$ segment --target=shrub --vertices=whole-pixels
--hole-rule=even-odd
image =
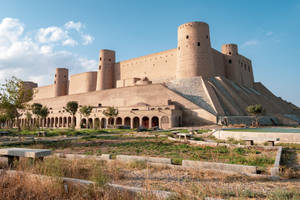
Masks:
[[[172,158],[171,161],[172,164],[177,165],[182,165],[182,160],[184,159],[180,158]]]
[[[235,148],[233,151],[238,154],[240,155],[244,155],[246,152],[246,150],[242,148],[238,147],[239,148]]]

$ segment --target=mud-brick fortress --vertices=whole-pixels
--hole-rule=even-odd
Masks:
[[[186,126],[196,126],[208,124],[225,123],[250,123],[251,119],[246,111],[246,106],[254,104],[262,104],[266,111],[261,123],[270,124],[300,124],[300,112],[298,107],[274,95],[261,82],[254,82],[252,61],[239,53],[237,44],[224,44],[220,52],[211,47],[209,28],[208,24],[201,22],[191,22],[178,26],[177,48],[123,61],[116,61],[116,51],[104,49],[100,51],[98,70],[69,76],[67,68],[56,68],[53,85],[34,88],[34,96],[31,103],[37,102],[45,105],[50,109],[50,113],[46,120],[41,122],[44,127],[70,127],[72,118],[63,108],[69,101],[77,101],[79,106],[90,105],[94,107],[89,118],[85,118],[78,112],[75,119],[76,127],[106,127],[109,121],[114,124],[128,126],[135,128],[142,126],[146,128],[158,127],[163,128]],[[115,118],[108,119],[102,112],[109,106],[118,107],[119,115]],[[27,123],[24,115],[21,120],[21,124]],[[35,119],[30,122],[34,123]]]

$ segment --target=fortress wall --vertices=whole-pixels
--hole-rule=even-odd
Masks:
[[[34,88],[34,93],[33,98],[34,100],[37,99],[51,98],[54,97],[54,88],[53,86],[55,85],[49,85],[45,86]]]
[[[97,72],[87,72],[83,73],[77,74],[71,76],[70,78],[69,87],[69,94],[75,94],[88,92],[97,90],[96,89],[97,77]]]
[[[160,52],[128,60],[119,62],[115,64],[115,80],[120,80],[136,78],[148,77],[148,79],[154,83],[159,83],[164,82],[175,79],[176,65],[176,56],[177,54],[176,49],[172,49]]]
[[[23,84],[25,89],[28,90],[35,88],[39,87],[38,86],[38,84],[30,81],[24,81]]]
[[[253,87],[253,81],[254,83],[253,77],[253,73],[251,60],[250,60],[245,57],[241,55],[239,55],[239,64],[241,75],[242,80],[242,84],[249,87]]]
[[[223,54],[216,50],[212,48],[212,52],[215,68],[216,72],[215,70],[216,75],[214,76],[225,76],[225,59]]]
[[[44,99],[37,100],[35,99],[31,102],[38,102],[42,104],[52,108],[54,110],[58,109],[62,111],[62,107],[66,105],[70,101],[77,101],[81,105],[85,105],[98,106],[98,104],[102,104],[102,106],[114,106],[123,107],[135,105],[141,102],[145,102],[150,105],[168,105],[168,95],[161,96],[161,94],[165,92],[166,88],[159,84],[153,84],[153,85],[118,88],[90,92],[79,94],[74,94],[70,95]],[[160,98],[157,97],[160,96]]]
[[[35,99],[29,103],[33,103],[37,102],[47,106],[51,110],[51,114],[54,115],[60,113],[60,114],[64,113],[63,108],[69,101],[78,101],[79,105],[85,105],[98,106],[98,104],[102,104],[102,106],[106,106],[129,107],[136,105],[143,102],[151,106],[155,106],[168,105],[170,101],[183,109],[183,123],[189,123],[193,122],[194,125],[197,125],[210,123],[215,123],[216,117],[210,113],[196,105],[190,101],[170,90],[161,84],[150,84],[152,85],[139,86],[120,88],[110,89],[85,93],[79,94],[75,94],[51,98],[37,100]],[[160,113],[167,114],[167,111],[160,111]]]

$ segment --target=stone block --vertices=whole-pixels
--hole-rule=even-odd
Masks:
[[[9,156],[24,157],[28,157],[35,158],[47,156],[52,154],[51,150],[45,149],[36,149],[18,148],[7,148],[5,149],[0,149],[0,155],[3,156]]]
[[[216,163],[211,162],[195,161],[187,160],[183,160],[182,162],[182,166],[184,167],[188,167],[198,169],[209,169],[226,171],[230,171],[234,172],[243,173],[256,174],[257,172],[257,167],[255,166],[238,165],[234,164]]]
[[[279,167],[272,167],[270,170],[271,176],[279,176]]]
[[[117,155],[116,158],[116,160],[125,161],[125,162],[140,161],[144,161],[154,163],[158,163],[171,164],[171,159],[167,158],[151,157],[141,156],[137,156],[121,155]]]

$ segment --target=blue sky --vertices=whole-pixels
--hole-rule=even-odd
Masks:
[[[246,1],[230,0],[223,1],[217,0],[150,0],[112,0],[108,1],[96,0],[53,0],[49,1],[31,0],[2,0],[1,4],[0,21],[0,82],[13,74],[23,79],[37,81],[41,85],[52,83],[54,68],[59,67],[69,67],[71,74],[86,71],[96,70],[99,50],[104,48],[116,50],[118,61],[177,47],[177,26],[190,21],[206,21],[210,26],[212,47],[219,51],[223,43],[235,43],[239,45],[239,52],[253,61],[255,80],[263,83],[275,94],[300,106],[300,93],[299,85],[300,65],[298,60],[300,56],[300,0],[279,1],[269,0],[251,0]]]

